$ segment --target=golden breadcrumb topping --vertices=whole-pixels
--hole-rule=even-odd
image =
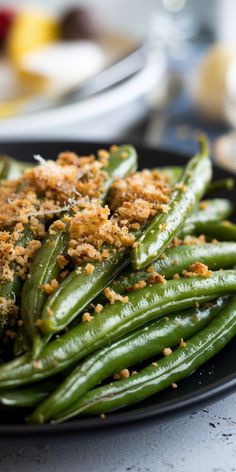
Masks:
[[[103,292],[104,292],[105,297],[109,300],[112,305],[113,303],[114,305],[115,301],[119,301],[122,303],[128,303],[129,299],[130,298],[126,295],[127,296],[122,296],[121,294],[117,293],[109,287],[106,287]]]
[[[85,312],[82,316],[82,322],[91,322],[93,318],[93,316],[91,316],[89,312]]]
[[[108,206],[103,207],[98,204],[91,204],[89,207],[77,213],[73,218],[70,224],[69,233],[71,238],[69,244],[68,255],[74,259],[77,263],[88,260],[101,260],[109,256],[109,250],[106,248],[101,247],[107,245],[113,246],[117,249],[121,249],[132,246],[135,239],[134,235],[130,233],[128,227],[115,219],[109,218],[110,214],[110,210]],[[105,248],[105,252],[101,250]]]
[[[58,267],[59,266],[62,270],[68,263],[68,261],[64,255],[58,255],[56,260],[57,260]]]
[[[96,198],[100,197],[104,187],[104,182],[107,176],[103,168],[103,164],[93,156],[80,157],[74,153],[69,152],[59,153],[57,161],[45,161],[40,157],[40,164],[30,169],[26,170],[23,176],[18,179],[2,183],[1,187],[0,204],[0,222],[1,228],[13,227],[16,221],[21,221],[24,225],[31,216],[45,216],[46,213],[50,218],[56,212],[62,211],[64,205],[71,204],[71,199],[77,200],[81,196]]]
[[[58,281],[56,279],[52,279],[51,282],[46,283],[42,285],[40,285],[40,289],[42,290],[48,295],[52,294],[58,286]]]
[[[158,170],[142,170],[144,171],[134,173],[130,175],[125,179],[118,179],[113,183],[111,193],[111,198],[110,202],[112,211],[115,212],[123,218],[128,218],[130,223],[132,221],[142,223],[146,221],[158,213],[164,212],[168,212],[169,195],[172,189],[167,185],[165,177]]]
[[[24,280],[26,278],[30,264],[35,254],[40,247],[41,246],[41,242],[37,240],[32,240],[27,243],[26,247],[17,244],[19,240],[18,238],[19,234],[16,230],[11,233],[7,231],[0,232],[0,281],[1,283],[5,282],[12,281],[15,274]]]
[[[151,272],[150,271],[147,281],[150,284],[158,283],[163,284],[167,283],[166,282],[166,280],[164,276],[160,274],[155,271]]]
[[[180,275],[177,273],[173,275],[173,279],[176,280],[180,279]]]
[[[95,268],[95,266],[93,264],[89,263],[87,263],[85,267],[85,272],[89,275],[90,275],[94,272]]]
[[[176,183],[175,186],[175,188],[181,190],[182,192],[186,192],[187,188],[186,185],[185,185],[182,183]]]
[[[130,287],[127,290],[127,291],[132,292],[132,291],[136,291],[145,287],[148,284],[143,280],[141,280],[135,283]]]
[[[63,270],[59,276],[62,280],[70,272],[63,269],[72,261],[77,265],[84,262],[84,271],[89,276],[95,271],[94,261],[106,260],[112,252],[119,252],[135,246],[139,230],[147,224],[154,215],[169,212],[169,197],[172,190],[168,184],[168,178],[156,170],[146,170],[133,173],[124,179],[118,178],[113,183],[109,198],[109,205],[103,206],[99,203],[105,188],[105,182],[108,176],[106,171],[111,154],[119,148],[113,145],[109,151],[104,149],[99,150],[97,155],[81,156],[69,151],[61,152],[55,161],[46,161],[38,155],[39,165],[25,171],[22,177],[1,184],[0,203],[0,284],[13,281],[15,277],[25,280],[28,275],[31,262],[40,248],[47,231],[51,236],[61,231],[68,231],[68,244],[65,253],[57,256],[57,265]],[[18,308],[14,299],[0,297],[0,313],[12,314],[12,323],[18,314]],[[126,304],[130,298],[119,294],[107,287],[103,292],[112,305],[116,300]],[[54,279],[38,287],[49,296],[58,286],[58,281]],[[149,282],[165,283],[165,278],[150,270]],[[138,281],[130,290],[136,290],[146,286],[146,281]],[[83,321],[89,322],[94,318],[87,312],[82,316]],[[104,306],[97,304],[94,309],[95,313],[101,312]],[[125,160],[128,156],[125,150],[120,157]],[[53,311],[48,307],[48,316],[54,316]],[[53,245],[53,238],[47,243]],[[165,227],[159,228],[164,231]]]
[[[126,369],[122,369],[118,372],[113,375],[113,378],[116,380],[127,378],[130,376],[130,372],[129,369],[125,368]]]
[[[164,348],[162,352],[163,356],[168,356],[172,354],[172,349],[168,347],[166,348]]]
[[[187,344],[184,340],[185,339],[181,338],[179,346],[180,348],[184,348],[188,345]]]
[[[107,150],[103,149],[99,150],[97,154],[98,154],[98,157],[100,161],[103,165],[104,166],[106,167],[108,165],[109,161],[110,154]]]
[[[21,178],[1,183],[0,204],[0,283],[11,280],[16,275],[24,279],[27,274],[30,262],[39,248],[42,240],[46,235],[45,226],[54,216],[63,212],[78,212],[81,205],[86,206],[89,198],[99,198],[103,192],[106,175],[103,169],[103,163],[93,155],[81,157],[69,151],[58,154],[57,161],[45,161],[39,157],[40,164],[25,171]],[[50,226],[49,234],[55,234],[66,229],[66,215],[65,221],[57,220]],[[58,265],[62,268],[68,264],[67,259],[63,256],[58,256]],[[25,238],[26,230],[29,234],[29,243]],[[46,286],[43,290],[49,291],[53,289]],[[111,154],[107,152],[108,159]]]
[[[100,313],[103,309],[103,305],[98,303],[95,307],[94,311],[96,312],[94,313]]]
[[[12,315],[13,317],[17,317],[19,309],[18,308],[16,305],[14,300],[12,299],[7,299],[4,297],[0,297],[0,312],[2,317],[2,315],[5,316]],[[2,323],[2,320],[1,321]]]
[[[92,260],[97,261],[109,256],[108,246],[116,250],[123,250],[127,247],[135,247],[135,231],[139,231],[140,227],[147,224],[151,217],[158,213],[168,211],[168,205],[170,189],[162,175],[155,170],[151,171],[145,170],[143,171],[134,173],[124,179],[116,179],[112,186],[110,197],[110,208],[107,204],[104,208],[97,202],[91,201],[77,212],[71,220],[69,228],[70,240],[69,244],[68,255],[73,258],[76,263]],[[106,249],[104,253],[104,245]]]
[[[168,247],[170,248],[173,247],[177,247],[181,245],[186,245],[205,244],[206,242],[206,237],[205,235],[201,235],[197,237],[190,235],[188,235],[181,239],[176,236],[175,236],[171,242]]]
[[[199,208],[202,210],[204,210],[208,208],[209,204],[208,202],[203,200],[203,202],[202,200],[199,204]]]
[[[195,262],[195,263],[189,266],[187,270],[183,270],[182,274],[183,272],[184,277],[193,277],[197,276],[210,277],[212,276],[212,271],[208,269],[208,266],[203,263],[199,262]]]

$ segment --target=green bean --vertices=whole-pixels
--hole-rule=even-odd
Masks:
[[[219,352],[236,334],[236,297],[234,297],[226,306],[209,324],[206,328],[188,340],[186,347],[179,347],[170,355],[159,360],[155,366],[149,366],[141,370],[137,375],[102,386],[90,391],[75,403],[58,421],[59,423],[77,415],[91,415],[104,413],[116,410],[141,401],[153,395],[174,384],[193,372]]]
[[[189,162],[179,183],[177,188],[173,191],[170,202],[168,212],[154,217],[150,224],[142,233],[137,242],[137,246],[132,251],[132,262],[134,269],[142,269],[158,258],[181,228],[184,222],[203,195],[211,178],[212,172],[211,162],[208,155],[205,142],[201,142],[201,153],[197,155]]]
[[[28,351],[30,351],[31,347],[30,343],[23,325],[21,326],[19,326],[16,332],[16,335],[13,346],[13,354],[16,358],[17,357],[24,353]]]
[[[94,270],[92,274],[87,274],[85,266],[80,266],[69,274],[69,276],[65,279],[48,299],[42,311],[40,329],[46,335],[63,330],[68,324],[84,310],[87,306],[128,263],[128,258],[127,251],[123,252],[118,252],[114,249],[110,249],[109,258],[101,261],[97,261],[93,262]]]
[[[21,302],[21,314],[24,322],[24,326],[29,338],[33,344],[34,353],[37,354],[43,345],[45,340],[38,336],[38,330],[36,325],[37,319],[39,319],[44,304],[47,298],[47,295],[43,289],[43,285],[58,277],[60,271],[60,267],[57,263],[57,256],[60,254],[64,254],[66,245],[68,238],[68,234],[64,231],[59,231],[55,234],[52,235],[49,231],[42,246],[36,255],[31,265],[29,276],[23,286]]]
[[[224,179],[223,179],[211,182],[207,190],[207,194],[213,193],[213,192],[221,190],[230,190],[234,189],[235,183],[235,179],[231,178],[226,178]]]
[[[11,178],[10,173],[11,175],[11,167],[14,161],[9,157],[5,155],[1,155],[0,158],[0,179],[4,181],[5,180],[10,180],[9,177]],[[16,171],[16,178],[20,176],[21,174],[19,170],[17,173]]]
[[[233,190],[235,185],[235,179],[233,178],[225,178],[223,179],[217,180],[209,183],[209,185],[206,191],[207,196],[208,195],[217,191],[222,190]],[[181,177],[183,173],[183,167],[179,166],[169,166],[165,167],[161,167],[156,170],[158,170],[169,177],[169,183],[172,184],[176,183]]]
[[[230,200],[221,198],[214,198],[216,199],[204,200],[199,204],[198,209],[193,212],[186,220],[186,225],[191,223],[195,224],[198,223],[202,223],[211,221],[213,222],[222,220],[228,218],[233,212],[234,206]]]
[[[108,306],[88,323],[82,323],[68,331],[60,337],[47,345],[43,350],[36,361],[32,360],[29,353],[0,367],[0,388],[13,387],[40,380],[55,374],[74,364],[96,350],[117,338],[122,336],[147,323],[164,316],[165,314],[188,308],[198,303],[206,302],[225,294],[236,292],[236,271],[230,270],[213,272],[211,278],[197,277],[169,281],[164,284],[156,284],[149,286],[130,294],[128,303],[116,302]]]
[[[223,221],[221,222],[211,222],[199,223],[195,225],[194,231],[196,235],[203,234],[207,236],[212,239],[212,238],[215,239],[229,241],[236,241],[236,225],[228,221]]]
[[[109,159],[108,164],[104,169],[107,175],[107,179],[105,181],[104,186],[103,193],[101,197],[104,202],[107,195],[111,186],[111,185],[115,178],[123,178],[132,172],[136,170],[137,166],[137,155],[136,151],[134,147],[130,145],[122,145],[117,150],[112,153]]]
[[[9,407],[22,408],[30,408],[35,406],[45,399],[52,391],[56,388],[57,384],[56,382],[43,382],[38,384],[20,389],[14,390],[0,390],[0,405]]]
[[[228,218],[232,213],[234,209],[233,203],[226,199],[217,198],[217,199],[206,200],[200,203],[200,208],[196,210],[187,218],[183,227],[180,231],[178,235],[180,238],[195,233],[198,225],[200,224],[220,221]]]
[[[159,274],[165,276],[166,279],[170,279],[174,274],[182,274],[183,271],[196,262],[200,262],[206,264],[208,268],[214,270],[222,268],[232,267],[236,262],[236,243],[231,243],[224,242],[220,243],[214,244],[209,243],[203,244],[184,245],[168,249],[164,252],[164,258],[159,259],[151,265],[151,271]],[[131,287],[135,284],[141,281],[147,282],[151,275],[151,273],[146,270],[141,270],[133,273],[130,267],[123,274],[113,281],[111,287],[117,292],[123,294]],[[97,302],[101,303],[104,301],[105,297],[99,296]]]
[[[0,182],[3,178],[4,180],[5,174],[5,163],[3,159],[1,157],[0,164]]]
[[[183,173],[183,167],[173,166],[168,166],[164,167],[157,168],[157,170],[162,174],[166,176],[167,176],[169,185],[172,185],[177,183],[181,177]]]
[[[34,166],[32,163],[23,162],[21,161],[17,161],[8,156],[0,156],[0,170],[1,168],[0,174],[0,178],[4,180],[11,180],[19,178],[23,174],[25,170]]]
[[[210,306],[203,306],[199,308],[192,308],[181,313],[173,314],[172,316],[154,322],[147,326],[143,327],[94,353],[75,369],[55,391],[35,410],[30,417],[30,422],[44,422],[60,415],[67,409],[85,393],[116,372],[120,370],[134,365],[162,352],[165,347],[174,347],[179,343],[181,338],[187,339],[205,327],[209,322],[220,310],[226,302],[224,298],[220,298]]]
[[[10,300],[17,301],[20,291],[22,284],[22,280],[18,275],[14,274],[12,280],[0,283],[0,323],[2,327],[8,324],[8,315],[5,313],[4,302],[5,299]],[[19,246],[26,247],[28,243],[32,238],[32,233],[27,224],[16,243],[18,247]],[[12,266],[13,271],[17,265],[13,261]]]

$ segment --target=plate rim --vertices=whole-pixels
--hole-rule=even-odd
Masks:
[[[27,435],[30,434],[38,435],[43,434],[53,434],[74,433],[86,435],[91,433],[96,434],[101,431],[105,433],[115,432],[120,429],[128,429],[133,428],[137,425],[141,425],[145,423],[146,426],[151,423],[157,424],[170,417],[176,417],[184,412],[186,413],[191,409],[194,413],[195,408],[204,405],[208,405],[223,397],[224,398],[232,393],[236,390],[236,372],[228,377],[227,383],[223,380],[218,382],[216,387],[207,387],[203,388],[201,394],[197,393],[194,395],[189,394],[177,402],[171,401],[164,407],[156,411],[155,404],[148,406],[143,406],[135,409],[128,413],[130,418],[125,418],[127,412],[115,412],[109,415],[104,419],[97,417],[86,418],[58,424],[53,424],[49,423],[41,425],[35,424],[20,424],[0,425],[0,436],[4,434],[10,436],[21,434]]]

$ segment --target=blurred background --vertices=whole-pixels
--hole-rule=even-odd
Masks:
[[[236,66],[236,31],[235,26],[236,0],[80,0],[20,1],[0,1],[0,141],[38,140],[85,140],[138,141],[150,146],[158,146],[177,150],[187,153],[194,152],[199,131],[203,130],[209,134],[216,160],[222,165],[236,171]]]

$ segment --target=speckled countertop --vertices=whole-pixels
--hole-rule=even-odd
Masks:
[[[101,432],[98,437],[94,436],[90,438],[66,435],[64,436],[26,438],[22,437],[17,439],[5,438],[0,438],[0,472],[7,472],[121,472],[166,472],[170,471],[177,472],[236,472],[236,393],[210,406],[195,410],[186,415],[147,427],[138,427],[134,430],[103,436]]]

